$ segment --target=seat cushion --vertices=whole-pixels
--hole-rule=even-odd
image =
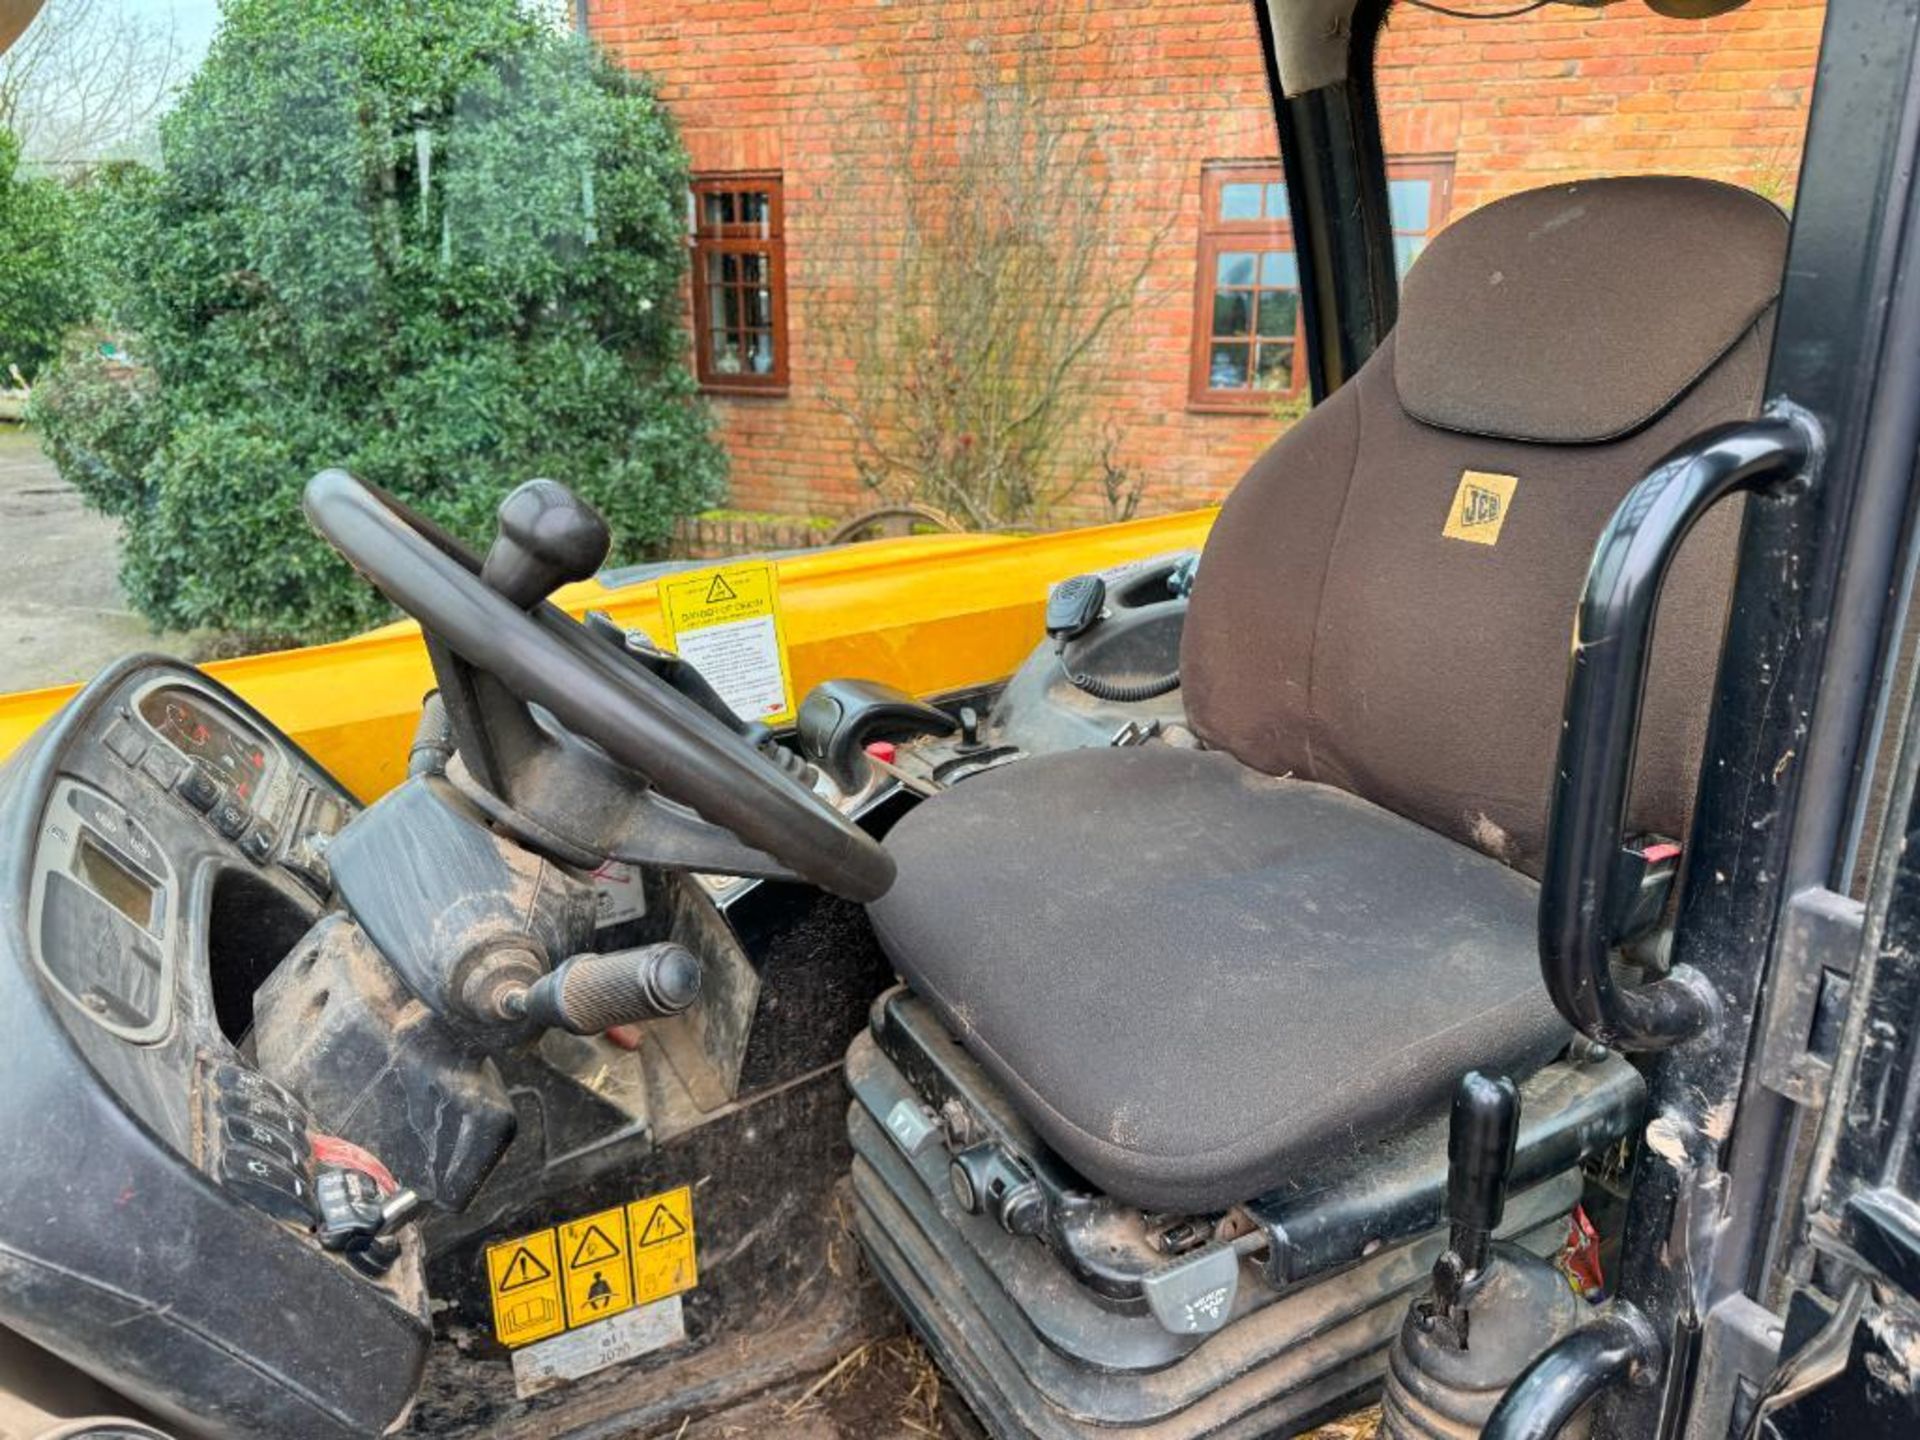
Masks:
[[[1477,1065],[1523,1076],[1552,1058],[1570,1037],[1539,980],[1535,935],[1536,885],[1510,868],[1336,788],[1256,773],[1226,754],[1152,745],[1038,756],[971,778],[907,814],[887,838],[899,872],[891,893],[870,908],[878,934],[906,981],[932,1004],[1051,1146],[1101,1190],[1140,1207],[1193,1213],[1220,1210],[1377,1145],[1394,1130],[1441,1112],[1460,1073]]]

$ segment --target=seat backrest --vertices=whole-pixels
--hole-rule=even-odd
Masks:
[[[1261,458],[1229,497],[1205,547],[1182,647],[1188,717],[1201,738],[1261,771],[1332,783],[1537,875],[1542,854],[1574,611],[1594,545],[1618,502],[1652,464],[1699,429],[1758,412],[1788,229],[1780,210],[1750,192],[1709,181],[1649,176],[1559,185],[1492,203],[1441,232],[1407,277],[1398,326],[1352,381],[1308,414]],[[1685,543],[1665,590],[1655,640],[1629,823],[1634,829],[1684,838],[1730,589],[1738,511],[1723,505]]]

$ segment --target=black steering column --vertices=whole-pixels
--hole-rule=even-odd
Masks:
[[[733,729],[591,628],[580,625],[546,600],[556,587],[590,577],[606,557],[609,535],[601,518],[556,481],[530,480],[502,502],[498,537],[484,562],[427,518],[340,470],[317,475],[306,488],[305,507],[312,524],[380,591],[422,625],[453,728],[457,753],[448,777],[500,827],[534,850],[571,866],[590,868],[608,859],[691,870],[798,879],[861,903],[883,895],[893,879],[893,862],[883,847]]]

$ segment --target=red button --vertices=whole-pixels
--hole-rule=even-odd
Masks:
[[[897,748],[894,743],[885,741],[873,741],[864,746],[866,755],[884,764],[894,764],[897,756]]]
[[[1647,846],[1642,852],[1643,863],[1651,866],[1675,859],[1681,854],[1681,845],[1669,842]]]

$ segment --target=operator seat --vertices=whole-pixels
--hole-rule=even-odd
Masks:
[[[1477,1065],[1524,1076],[1562,1052],[1570,1036],[1541,985],[1536,945],[1537,894],[1574,608],[1595,541],[1641,473],[1701,428],[1757,413],[1785,250],[1786,218],[1757,195],[1709,181],[1652,176],[1559,185],[1488,204],[1440,234],[1407,278],[1397,328],[1355,377],[1279,439],[1230,495],[1206,543],[1182,644],[1185,707],[1204,749],[1160,743],[1038,756],[978,775],[921,804],[888,837],[899,878],[870,914],[893,962],[1057,1152],[1111,1197],[1150,1210],[1211,1213],[1284,1185],[1297,1169],[1371,1151],[1398,1129],[1440,1115],[1459,1073]],[[1677,557],[1659,618],[1629,819],[1631,830],[1684,839],[1731,582],[1737,507],[1711,514]]]

